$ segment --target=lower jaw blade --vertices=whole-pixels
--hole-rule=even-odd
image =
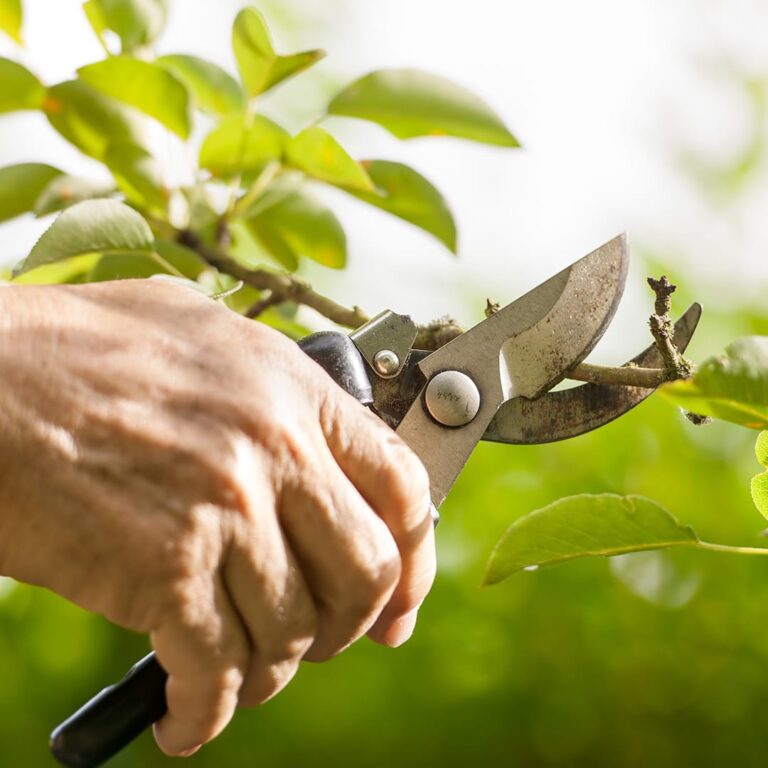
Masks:
[[[533,400],[518,397],[503,404],[483,435],[483,440],[511,444],[540,444],[567,439],[591,431],[604,425],[624,414],[648,397],[655,390],[645,388],[608,385],[586,384],[569,389],[552,392]],[[701,309],[700,304],[693,304],[675,325],[674,342],[679,350],[685,351],[700,319]],[[629,362],[641,367],[660,367],[664,364],[656,347],[652,345]]]

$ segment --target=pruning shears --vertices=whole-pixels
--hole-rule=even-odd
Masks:
[[[420,458],[429,473],[433,506],[439,508],[479,440],[516,444],[538,444],[570,438],[598,428],[627,412],[653,392],[646,388],[588,384],[551,392],[590,352],[609,326],[621,297],[627,273],[628,255],[625,236],[618,236],[435,351],[413,349],[418,329],[410,317],[386,310],[349,336],[338,332],[318,332],[298,342],[302,349],[325,369],[336,382],[390,425]],[[135,665],[120,682],[105,689],[54,730],[50,740],[54,756],[66,766],[93,768],[110,758],[166,712],[165,672],[151,653]],[[686,349],[701,316],[701,307],[694,303],[676,323],[674,341],[680,350]],[[652,344],[629,363],[646,367],[662,366],[660,355]]]

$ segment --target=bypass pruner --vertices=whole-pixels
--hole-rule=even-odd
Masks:
[[[645,388],[590,384],[552,391],[590,352],[608,327],[620,300],[627,274],[628,256],[625,236],[618,236],[435,351],[413,349],[418,329],[410,317],[386,310],[349,336],[338,332],[318,332],[298,342],[302,349],[322,366],[336,382],[365,405],[371,407],[417,454],[429,473],[434,509],[438,509],[479,440],[516,444],[536,444],[570,438],[602,426],[633,408],[653,391]],[[151,653],[132,668],[123,680],[101,692],[52,732],[51,748],[58,760],[69,767],[92,768],[107,760],[166,712],[165,672]],[[701,307],[694,303],[675,325],[675,344],[684,351],[700,319]],[[646,367],[660,367],[663,361],[652,345],[629,362]]]

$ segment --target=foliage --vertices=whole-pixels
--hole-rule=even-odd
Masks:
[[[74,80],[44,86],[23,64],[0,58],[0,113],[32,108],[43,112],[54,129],[84,154],[104,164],[115,184],[75,177],[50,166],[27,164],[0,169],[0,221],[28,213],[40,216],[68,208],[16,271],[17,277],[34,270],[37,280],[65,279],[70,282],[103,279],[120,255],[120,277],[146,276],[148,259],[155,271],[211,285],[226,278],[222,259],[207,258],[211,249],[256,272],[281,268],[293,273],[306,258],[330,268],[343,268],[347,259],[347,240],[337,216],[310,192],[313,182],[333,186],[432,234],[451,251],[456,251],[456,225],[442,194],[414,168],[384,160],[357,161],[318,121],[293,134],[260,112],[259,97],[317,63],[325,54],[318,49],[286,55],[277,52],[264,16],[253,7],[245,7],[234,20],[232,42],[239,78],[203,58],[181,52],[155,57],[152,46],[162,32],[168,10],[165,0],[88,0],[83,10],[105,49],[105,59],[80,67]],[[518,143],[490,107],[464,89],[423,71],[377,71],[344,89],[328,105],[327,114],[346,115],[380,123],[400,137],[447,135],[509,147]],[[187,171],[194,184],[168,184],[153,151],[150,127],[152,120],[186,143],[208,125],[199,147],[197,166]],[[201,256],[176,264],[158,254],[161,242],[191,243]],[[18,40],[21,18],[4,2],[0,28]],[[256,275],[250,282],[254,303],[266,289]],[[44,272],[64,259],[76,259],[77,268]]]
[[[768,337],[756,336],[737,340],[727,347],[724,354],[705,361],[698,369],[692,379],[669,383],[660,390],[665,397],[689,410],[726,420],[753,429],[768,429]]]
[[[511,525],[496,546],[487,563],[485,584],[494,584],[520,570],[558,563],[584,556],[611,556],[681,545],[742,554],[768,555],[768,548],[732,547],[700,541],[691,528],[681,526],[667,511],[648,499],[607,495],[582,495],[563,498],[544,508],[531,512]],[[764,429],[768,424],[768,336],[751,336],[737,340],[727,347],[724,354],[706,360],[691,378],[665,383],[660,390],[665,398],[699,414],[710,416],[753,429]],[[768,471],[753,478],[751,485],[753,501],[759,510],[768,518]],[[757,461],[768,468],[768,432],[762,432],[756,442]]]

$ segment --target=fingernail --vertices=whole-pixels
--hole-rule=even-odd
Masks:
[[[413,634],[416,625],[418,614],[418,609],[416,609],[397,620],[391,627],[387,633],[385,639],[386,644],[393,648],[399,647],[409,640]]]
[[[179,752],[179,757],[185,758],[193,755],[199,751],[202,745],[199,745],[195,747],[180,753]]]

